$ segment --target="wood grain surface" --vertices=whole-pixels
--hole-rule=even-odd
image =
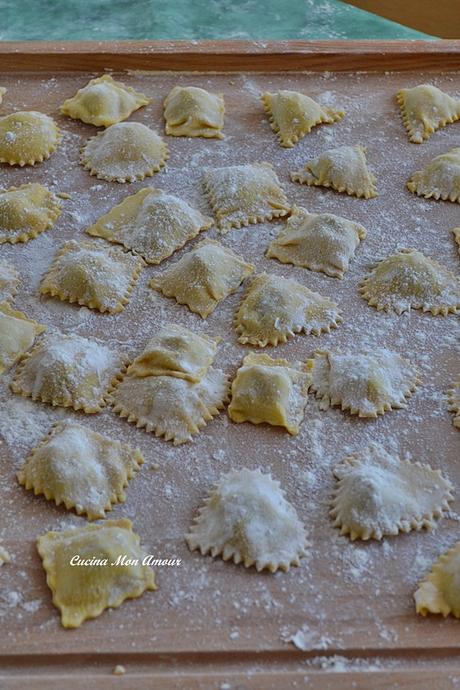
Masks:
[[[411,0],[371,0],[347,0],[347,3],[412,28],[440,38],[451,39],[458,39],[460,35],[460,3],[449,0]]]
[[[458,272],[458,253],[449,230],[458,224],[458,205],[419,199],[404,189],[408,175],[432,157],[457,144],[459,125],[448,126],[420,147],[409,143],[393,97],[398,88],[430,80],[453,94],[460,90],[459,70],[460,43],[224,43],[182,44],[0,44],[0,85],[7,88],[0,115],[19,109],[37,109],[52,115],[65,133],[63,144],[48,162],[30,169],[0,167],[0,188],[37,180],[72,195],[56,227],[26,245],[0,247],[0,255],[16,264],[24,279],[14,305],[35,319],[84,335],[96,335],[135,355],[162,321],[169,319],[223,338],[216,364],[233,375],[247,349],[237,343],[231,320],[243,291],[226,299],[206,322],[146,286],[158,267],[147,267],[126,310],[117,316],[88,313],[74,306],[37,298],[38,281],[63,239],[82,238],[84,228],[124,197],[149,184],[180,194],[209,213],[200,185],[202,167],[265,160],[273,163],[289,199],[315,212],[328,211],[362,222],[369,232],[343,281],[265,259],[265,248],[282,224],[269,223],[231,232],[220,240],[264,270],[292,277],[341,303],[345,321],[337,331],[319,338],[298,336],[275,352],[290,359],[308,357],[316,347],[353,347],[358,340],[390,346],[421,362],[424,383],[406,410],[389,413],[375,422],[353,419],[337,410],[324,413],[311,398],[301,433],[296,439],[270,427],[230,424],[223,412],[190,444],[177,448],[127,424],[108,411],[93,416],[77,415],[81,423],[140,447],[148,460],[127,490],[127,504],[116,506],[113,517],[130,516],[148,552],[183,557],[186,566],[173,573],[158,572],[159,589],[72,630],[61,629],[35,548],[36,535],[84,520],[18,487],[14,474],[33,445],[26,430],[18,442],[0,441],[0,535],[14,562],[0,568],[0,690],[120,689],[125,690],[295,690],[371,690],[445,690],[455,687],[460,675],[459,627],[456,620],[415,616],[412,594],[415,586],[439,554],[458,539],[459,437],[441,395],[458,371],[453,334],[457,316],[435,317],[414,313],[404,318],[376,313],[357,294],[357,283],[376,259],[400,246],[415,246]],[[59,115],[59,105],[103,68],[115,70],[115,76],[154,97],[152,104],[131,117],[162,132],[162,100],[178,81],[224,93],[226,104],[225,140],[215,142],[166,137],[171,153],[167,170],[139,183],[123,185],[96,180],[78,165],[78,148],[98,130]],[[434,533],[416,533],[365,545],[352,544],[332,527],[327,512],[333,483],[330,468],[349,450],[375,439],[399,448],[408,457],[440,467],[456,485],[453,513]],[[312,547],[301,567],[275,577],[189,553],[182,539],[199,504],[220,473],[237,466],[263,467],[279,479],[309,530]],[[367,201],[290,183],[288,173],[325,148],[346,143],[365,143],[381,196]],[[299,89],[330,105],[343,105],[347,116],[337,125],[315,128],[293,151],[280,148],[258,100],[262,90]],[[30,403],[34,431],[62,417],[49,406]],[[0,383],[0,405],[9,405],[13,399],[6,375]],[[306,633],[305,652],[295,648],[289,638],[301,628]],[[12,589],[23,597],[16,606],[2,605]],[[111,676],[116,664],[126,667],[126,676]],[[193,75],[163,71],[202,70]],[[119,70],[161,70],[123,73]]]
[[[0,42],[0,70],[15,72],[28,71],[61,72],[67,70],[135,69],[187,71],[202,70],[219,72],[234,71],[281,71],[298,72],[303,70],[368,71],[424,69],[448,71],[460,69],[460,40],[429,41],[248,41],[203,41],[197,42],[173,41],[67,42]]]

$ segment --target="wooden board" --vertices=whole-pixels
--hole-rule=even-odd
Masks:
[[[398,0],[345,0],[350,4],[364,10],[378,15],[425,33],[442,38],[458,38],[460,34],[460,5],[449,0],[437,0],[436,4],[428,0],[406,0],[402,2]]]
[[[234,71],[283,72],[299,72],[305,70],[363,71],[410,70],[457,71],[460,64],[460,40],[430,41],[372,41],[231,41],[156,41],[82,42],[0,42],[0,63],[2,72],[40,71],[61,73],[66,70],[77,71],[129,69],[222,72]]]
[[[82,230],[121,199],[146,184],[119,185],[94,179],[78,165],[78,149],[96,129],[59,116],[59,104],[103,68],[119,70],[115,75],[154,98],[152,104],[131,117],[162,131],[162,100],[174,84],[195,84],[226,95],[226,139],[220,142],[167,137],[171,153],[167,169],[145,183],[172,190],[209,212],[199,184],[203,167],[262,160],[273,162],[290,200],[313,211],[330,211],[362,222],[369,232],[343,282],[265,259],[265,248],[282,224],[264,224],[230,232],[221,239],[262,270],[290,276],[339,302],[345,316],[342,327],[319,338],[298,336],[275,352],[292,359],[305,358],[317,347],[346,348],[379,345],[396,348],[421,366],[423,384],[407,408],[374,421],[357,420],[337,411],[322,412],[311,397],[300,436],[292,438],[273,428],[231,424],[222,413],[192,443],[178,448],[135,429],[109,411],[93,416],[78,415],[22,400],[8,392],[9,374],[0,382],[0,536],[14,561],[0,570],[0,688],[183,688],[366,688],[373,687],[450,688],[460,671],[457,621],[416,617],[411,594],[438,555],[458,539],[458,500],[434,533],[414,533],[379,543],[352,544],[332,527],[327,512],[333,483],[331,467],[347,453],[375,439],[406,456],[439,467],[459,486],[459,439],[442,394],[458,373],[456,316],[436,317],[414,313],[400,317],[375,312],[357,294],[357,283],[376,259],[404,246],[419,248],[457,272],[459,259],[450,229],[459,223],[458,204],[420,200],[404,188],[411,171],[458,143],[459,125],[448,126],[420,147],[409,143],[393,97],[400,87],[430,80],[452,94],[460,91],[459,43],[236,44],[0,44],[0,85],[8,87],[0,114],[19,109],[38,109],[55,117],[64,132],[63,144],[48,162],[34,168],[0,168],[0,188],[36,180],[73,195],[56,227],[27,245],[0,246],[0,255],[15,263],[24,278],[15,305],[51,327],[99,337],[134,356],[160,323],[171,320],[224,337],[216,363],[233,376],[247,348],[237,344],[231,319],[243,291],[227,298],[205,322],[182,306],[155,293],[146,285],[158,268],[146,268],[125,312],[112,317],[37,297],[38,283],[63,239],[84,238]],[[54,420],[76,416],[83,424],[141,447],[148,461],[128,488],[126,504],[115,508],[113,516],[130,516],[149,554],[183,558],[182,568],[158,571],[158,589],[70,632],[61,629],[35,548],[35,538],[46,530],[81,524],[83,520],[18,487],[14,474],[29,451]],[[239,466],[262,467],[280,480],[309,530],[311,547],[300,568],[272,576],[189,553],[182,538],[201,500],[222,472]],[[327,147],[361,142],[367,146],[369,163],[377,176],[380,197],[366,201],[291,183],[287,174]],[[291,151],[280,148],[258,101],[260,92],[281,88],[305,91],[328,105],[343,105],[347,115],[339,125],[318,127]],[[111,671],[118,662],[127,668],[124,678],[112,678]],[[299,631],[304,652],[287,640]]]

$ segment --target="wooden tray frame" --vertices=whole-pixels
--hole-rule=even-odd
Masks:
[[[0,42],[0,71],[16,72],[31,71],[91,71],[109,68],[115,70],[137,69],[142,70],[203,71],[209,72],[250,71],[335,71],[431,70],[455,71],[460,69],[460,40],[423,41],[258,41],[135,41],[99,42]]]
[[[63,655],[51,649],[47,658],[36,655],[4,655],[0,649],[0,690],[21,690],[25,688],[55,690],[66,688],[106,690],[113,687],[123,690],[207,690],[211,688],[218,690],[285,690],[304,687],[319,690],[375,690],[386,688],[445,690],[453,688],[460,677],[460,644],[455,640],[446,640],[446,647],[423,649],[407,647],[398,651],[367,648],[302,652],[288,645],[284,652],[241,650],[195,654],[185,651],[144,654],[102,654],[86,655],[67,653]],[[425,71],[460,72],[460,40],[427,41],[199,41],[45,42],[0,42],[0,72],[16,73],[33,72],[94,72],[106,69],[121,70],[228,72],[269,72],[336,71],[365,72],[421,70]],[[332,653],[358,662],[378,658],[375,670],[343,672],[303,667],[302,663],[312,657],[330,657]],[[110,674],[117,662],[129,666],[129,674],[117,678]],[[255,661],[261,670],[250,677],[244,670]]]

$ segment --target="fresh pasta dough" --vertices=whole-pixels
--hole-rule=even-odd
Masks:
[[[163,167],[169,155],[168,148],[159,135],[151,129],[138,122],[123,122],[112,125],[89,140],[82,150],[80,161],[81,165],[97,178],[121,183],[132,182],[151,176]]]
[[[99,244],[71,240],[62,245],[48,271],[43,278],[40,289],[40,294],[55,297],[61,300],[82,305],[102,312],[115,313],[122,311],[129,300],[143,265],[142,259],[124,251],[119,247],[103,247]]]
[[[223,139],[224,112],[225,112],[224,98],[222,94],[213,94],[201,88],[191,86],[187,87],[175,86],[169,93],[164,102],[165,134],[175,136],[199,137]]]
[[[201,232],[210,228],[213,223],[212,218],[205,216],[191,206],[183,199],[159,189],[148,187],[128,197],[101,217],[85,231],[90,235],[100,237],[112,242],[118,243],[140,255],[148,264],[159,264]]]
[[[331,124],[342,119],[344,115],[343,111],[334,109],[321,105],[307,95],[292,90],[281,90],[274,93],[266,92],[262,94],[261,99],[265,110],[269,117],[272,129],[278,136],[281,146],[286,147],[292,147],[316,126],[323,123]]]
[[[35,338],[45,330],[45,326],[41,325],[25,316],[22,312],[16,311],[6,302],[0,303],[0,374],[11,368],[29,348],[33,345]]]
[[[146,590],[156,590],[154,573],[152,569],[143,563],[146,555],[140,545],[140,538],[132,529],[132,521],[125,519],[118,519],[57,532],[48,532],[37,539],[37,547],[47,578],[47,583],[52,592],[54,605],[60,610],[62,626],[66,628],[75,628],[80,626],[85,620],[98,617],[106,608],[117,608],[127,599],[140,597]],[[71,565],[71,561],[77,555],[88,565]]]
[[[331,277],[342,278],[348,267],[357,247],[366,236],[366,232],[363,226],[345,218],[330,213],[312,214],[302,207],[293,206],[291,215],[277,237],[270,244],[267,251],[267,256],[278,260],[283,263],[288,263],[315,271],[320,271]]]
[[[460,203],[460,147],[450,149],[448,152],[437,156],[421,170],[414,172],[407,183],[407,188],[412,192],[427,199],[431,199],[448,201]]]
[[[182,326],[174,324],[167,324],[159,329],[158,333],[149,340],[142,353],[132,363],[128,368],[127,374],[139,378],[150,376],[171,376],[184,379],[193,382],[199,382],[203,377],[214,360],[220,338],[212,338],[204,334],[198,334]]]
[[[11,301],[17,291],[20,280],[19,274],[14,266],[5,260],[0,259],[0,303],[3,302]]]
[[[202,555],[221,556],[224,561],[232,559],[236,564],[242,563],[246,568],[254,566],[258,572],[266,569],[273,573],[279,570],[288,571],[291,566],[299,566],[301,557],[306,553],[306,532],[294,508],[285,497],[279,483],[268,474],[263,474],[259,469],[253,470],[245,469],[233,470],[222,476],[196,517],[186,538],[190,551],[199,550]]]
[[[397,93],[397,100],[401,110],[402,119],[409,136],[409,140],[414,143],[421,143],[429,138],[436,130],[460,119],[460,99],[455,99],[431,84],[422,84],[412,88],[402,89]]]
[[[253,163],[255,164],[236,165],[210,169],[204,176],[204,187],[218,224],[222,232],[227,232],[233,227],[238,228],[252,224],[260,223],[285,216],[290,212],[290,206],[272,165],[268,163]]]
[[[340,528],[341,534],[348,535],[352,541],[358,538],[363,540],[374,539],[381,540],[383,536],[396,534],[413,530],[432,529],[436,522],[449,508],[449,501],[453,501],[452,484],[442,476],[440,470],[433,470],[429,465],[405,461],[387,452],[380,444],[374,443],[372,445],[348,456],[333,469],[337,483],[330,513],[336,527]]]
[[[425,616],[429,613],[441,614],[445,617],[451,614],[456,618],[460,618],[460,587],[458,574],[460,569],[460,542],[458,542],[450,549],[441,555],[426,578],[420,583],[414,595],[417,613]]]
[[[297,182],[308,185],[329,187],[338,192],[343,192],[361,198],[369,199],[378,196],[375,184],[375,176],[368,170],[365,153],[366,149],[360,145],[354,146],[343,146],[326,151],[307,163],[303,170],[291,173],[291,180]]]
[[[223,407],[228,398],[229,386],[227,376],[220,370],[209,366],[206,372],[197,383],[172,375],[159,375],[137,376],[135,371],[125,376],[112,393],[111,399],[114,411],[123,418],[141,428],[177,445],[190,441]]]
[[[294,280],[271,274],[264,273],[254,278],[235,316],[235,323],[239,342],[264,347],[268,345],[275,346],[286,341],[297,333],[301,333],[318,335],[337,327],[342,320],[341,314],[337,304],[316,292],[311,290]]]
[[[377,347],[370,351],[366,350],[346,353],[317,350],[309,362],[311,369],[311,391],[321,400],[319,408],[325,410],[332,406],[340,406],[342,410],[361,417],[375,418],[390,410],[404,408],[419,383],[418,372],[415,366],[395,352]]]
[[[460,281],[455,275],[446,269],[437,262],[415,249],[402,249],[398,253],[391,255],[379,262],[363,280],[360,284],[360,292],[370,305],[379,310],[394,311],[398,314],[418,308],[424,312],[430,312],[434,315],[445,315],[450,312],[455,313],[460,309]]]
[[[455,427],[460,429],[460,375],[455,384],[447,391],[448,399],[448,409],[455,413],[453,419],[453,423]]]
[[[300,425],[303,420],[309,386],[311,381],[310,372],[310,365],[298,362],[290,362],[285,359],[273,359],[265,354],[251,353],[245,356],[233,382],[231,391],[232,397],[228,410],[228,414],[231,420],[237,423],[248,421],[254,424],[267,423],[274,426],[282,426],[292,435],[298,434]]]
[[[119,81],[114,80],[110,75],[105,74],[100,77],[91,80],[71,98],[64,101],[60,109],[61,113],[74,119],[78,119],[85,123],[105,127],[118,123],[126,119],[136,110],[150,103],[150,98]]]
[[[186,304],[192,312],[197,312],[203,319],[210,315],[220,302],[238,289],[240,285],[254,270],[253,265],[246,262],[230,249],[213,240],[204,240],[163,272],[152,279],[149,286],[161,292],[167,297],[174,297],[179,304]]]
[[[170,324],[163,327],[157,335],[150,339],[141,355],[135,359],[119,382],[115,383],[112,390],[111,401],[114,411],[129,422],[134,422],[138,428],[142,428],[177,445],[189,441],[221,410],[228,399],[229,385],[226,375],[220,370],[212,367],[217,347],[217,340],[204,335],[199,335],[181,326]]]
[[[28,490],[33,490],[35,495],[44,495],[47,500],[54,500],[57,505],[64,504],[67,510],[74,508],[78,515],[85,514],[91,520],[105,517],[106,511],[110,511],[114,504],[124,502],[126,498],[124,490],[144,460],[140,451],[118,441],[106,437],[73,421],[57,422],[42,441],[33,450],[18,474],[18,482]]]
[[[0,118],[0,163],[6,163],[10,165],[34,165],[48,159],[56,149],[61,139],[60,131],[52,118],[42,113],[34,111],[19,111]]]
[[[7,242],[13,244],[20,242],[26,242],[48,229],[53,227],[61,213],[61,204],[57,196],[46,187],[37,183],[28,183],[17,187],[13,187],[0,191],[0,244]]]
[[[75,334],[52,333],[48,335],[37,344],[30,353],[24,355],[16,370],[11,386],[13,392],[54,406],[69,407],[91,414],[99,412],[106,404],[106,399],[109,387],[120,373],[125,361],[120,355],[94,339],[85,338]]]

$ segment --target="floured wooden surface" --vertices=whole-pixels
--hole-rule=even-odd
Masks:
[[[438,76],[411,73],[378,75],[173,75],[135,74],[115,76],[153,98],[153,103],[130,117],[163,133],[162,101],[175,84],[196,85],[225,95],[226,115],[223,141],[166,137],[171,154],[166,169],[141,183],[119,184],[96,180],[78,165],[79,149],[97,129],[58,115],[58,106],[95,75],[0,77],[0,84],[7,87],[0,114],[32,108],[53,116],[63,130],[63,142],[50,160],[33,168],[0,167],[0,188],[35,181],[72,195],[55,227],[25,245],[1,245],[0,256],[14,262],[23,278],[13,306],[43,324],[86,336],[96,335],[112,346],[135,357],[161,324],[170,320],[223,338],[214,364],[233,376],[249,347],[238,345],[232,322],[245,288],[225,300],[206,321],[146,286],[152,277],[205,237],[217,237],[215,229],[203,234],[159,267],[145,267],[125,312],[110,316],[38,296],[38,285],[60,244],[69,238],[88,240],[82,231],[126,196],[150,184],[185,197],[205,214],[211,213],[200,185],[204,167],[262,161],[273,163],[289,200],[315,212],[332,212],[362,223],[368,232],[342,281],[265,258],[266,247],[282,226],[278,221],[231,231],[219,239],[261,270],[290,277],[338,302],[345,318],[339,328],[319,337],[299,335],[268,353],[290,359],[306,359],[315,348],[387,347],[398,351],[421,368],[422,384],[405,410],[390,412],[376,420],[358,420],[335,409],[323,413],[311,395],[298,437],[270,427],[231,423],[223,412],[190,443],[178,448],[131,426],[108,409],[97,415],[79,414],[26,400],[9,392],[10,373],[0,378],[0,541],[13,560],[0,568],[0,648],[4,654],[83,652],[134,654],[144,652],[227,650],[285,650],[294,644],[303,650],[332,650],[451,646],[457,630],[457,621],[416,617],[412,594],[439,555],[458,541],[459,433],[454,427],[443,393],[458,377],[458,316],[436,317],[418,312],[399,316],[376,312],[358,294],[358,283],[375,261],[402,247],[417,247],[456,273],[460,263],[451,228],[458,225],[459,205],[419,199],[404,187],[412,172],[458,143],[460,126],[451,124],[420,147],[409,143],[394,96],[398,89],[429,81],[452,95],[459,95],[459,75]],[[56,420],[73,419],[97,431],[140,447],[147,461],[127,488],[127,503],[115,506],[109,517],[130,517],[146,551],[158,557],[183,559],[181,567],[156,569],[159,588],[72,631],[62,630],[35,546],[36,537],[48,530],[83,524],[83,519],[23,490],[14,477],[28,453]],[[272,471],[308,529],[310,546],[300,568],[271,576],[189,552],[184,539],[197,509],[221,473],[244,466]],[[327,513],[334,483],[331,466],[373,440],[409,460],[427,462],[443,471],[455,485],[455,499],[450,516],[432,533],[419,532],[365,544],[340,537]],[[288,174],[328,147],[361,143],[367,146],[367,161],[377,178],[378,198],[367,201],[290,182]],[[317,127],[293,149],[281,148],[264,112],[258,95],[281,88],[304,91],[321,103],[347,111],[343,122]]]

